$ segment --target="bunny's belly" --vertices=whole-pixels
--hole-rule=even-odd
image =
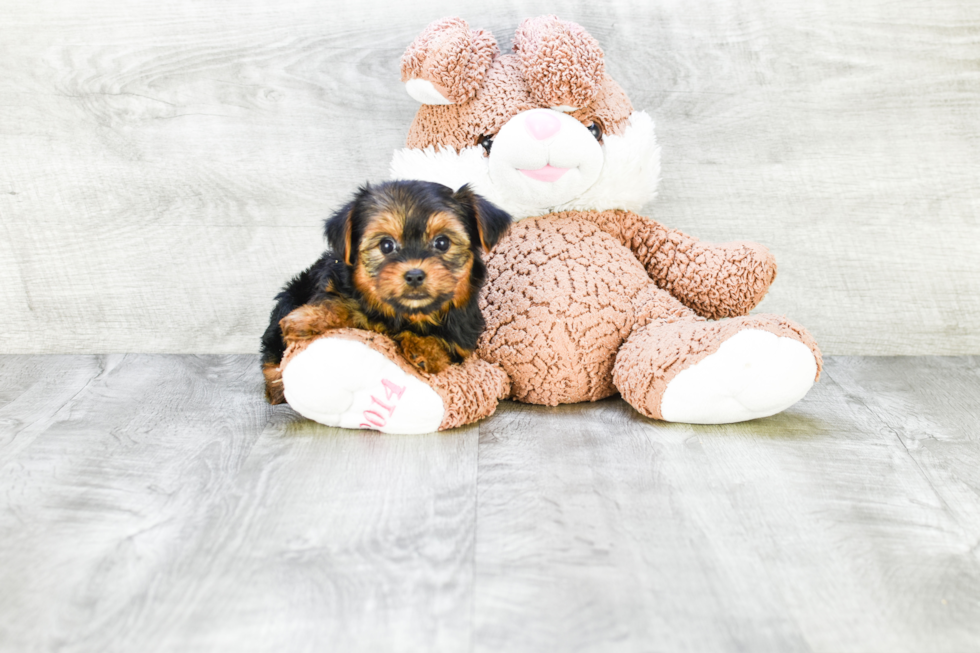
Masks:
[[[488,280],[479,298],[487,326],[477,351],[483,359],[500,364],[512,379],[512,398],[523,402],[548,405],[596,400],[615,393],[611,375],[616,353],[632,329],[636,319],[635,299],[652,283],[641,264],[625,246],[587,220],[553,215],[517,222],[487,259]]]

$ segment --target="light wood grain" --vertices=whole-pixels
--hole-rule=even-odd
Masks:
[[[641,418],[619,399],[553,408],[504,403],[493,417],[467,429],[417,436],[389,436],[324,428],[263,402],[257,356],[112,356],[0,356],[0,651],[447,651],[972,651],[980,648],[980,486],[977,481],[980,358],[829,358],[821,381],[802,402],[776,417],[730,426],[669,425]]]
[[[469,645],[471,615],[477,436],[473,429],[424,436],[392,437],[329,429],[301,419],[285,406],[272,408],[264,404],[256,357],[129,356],[89,358],[3,358],[0,397],[12,399],[0,409],[5,424],[15,419],[34,437],[28,446],[3,439],[0,458],[0,651],[320,651],[324,650],[457,651]],[[64,387],[36,382],[17,398],[11,383],[32,373],[64,378]],[[102,371],[81,390],[71,384],[92,376],[93,366]]]
[[[963,651],[980,647],[980,560],[976,528],[980,521],[975,466],[980,459],[975,432],[960,427],[977,419],[979,385],[977,359],[831,359],[823,380],[799,406],[775,417],[739,425],[708,427],[660,424],[639,417],[619,401],[555,409],[507,405],[481,429],[476,618],[478,650],[541,651],[739,650],[766,651]],[[903,441],[910,431],[897,425],[926,424],[915,412],[922,405],[934,419],[918,436],[949,443],[928,459]]]
[[[0,469],[33,443],[36,437],[55,422],[69,414],[75,397],[86,389],[104,370],[98,357],[66,357],[46,356],[26,358],[0,357],[0,465]]]
[[[557,11],[549,2],[482,3],[453,1],[328,3],[196,2],[8,0],[0,6],[0,301],[0,351],[29,353],[176,352],[253,353],[278,286],[317,257],[322,246],[320,223],[359,183],[385,178],[391,151],[402,144],[416,106],[398,84],[398,59],[407,44],[431,20],[454,13],[493,31],[505,51],[521,18]],[[561,5],[562,17],[580,22],[602,42],[611,74],[657,122],[664,157],[661,195],[645,211],[665,223],[708,240],[755,239],[772,247],[781,273],[762,309],[791,316],[811,329],[828,354],[960,354],[980,352],[980,199],[979,74],[980,18],[967,0],[843,3],[709,0],[593,3],[577,0]]]

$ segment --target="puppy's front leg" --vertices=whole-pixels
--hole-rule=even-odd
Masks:
[[[449,355],[443,342],[437,338],[429,336],[424,337],[405,331],[394,338],[400,343],[404,357],[421,370],[429,374],[437,374],[447,367],[451,362]]]
[[[282,378],[281,371],[277,363],[268,362],[263,365],[262,369],[266,385],[266,397],[269,403],[274,405],[286,403],[282,382]]]
[[[296,343],[314,339],[331,329],[354,326],[351,321],[349,311],[343,306],[334,302],[325,302],[318,304],[307,304],[295,309],[285,316],[279,323],[285,344],[289,346]]]

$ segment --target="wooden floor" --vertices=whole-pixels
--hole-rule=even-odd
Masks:
[[[481,424],[443,434],[390,436],[325,428],[261,401],[257,359],[251,356],[0,356],[0,651],[276,651],[563,651],[979,651],[980,643],[980,358],[830,358],[822,380],[804,401],[780,416],[735,426],[668,425],[641,418],[619,399],[552,409],[507,403]]]

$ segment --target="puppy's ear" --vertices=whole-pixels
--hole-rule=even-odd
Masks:
[[[356,204],[356,200],[350,202],[326,220],[324,232],[330,247],[335,253],[342,254],[344,260],[347,265],[352,265],[353,256],[352,243],[353,216]]]
[[[512,219],[510,215],[481,196],[473,192],[469,185],[464,185],[453,196],[467,211],[469,219],[476,231],[476,235],[485,252],[489,252],[505,234],[511,225]]]

